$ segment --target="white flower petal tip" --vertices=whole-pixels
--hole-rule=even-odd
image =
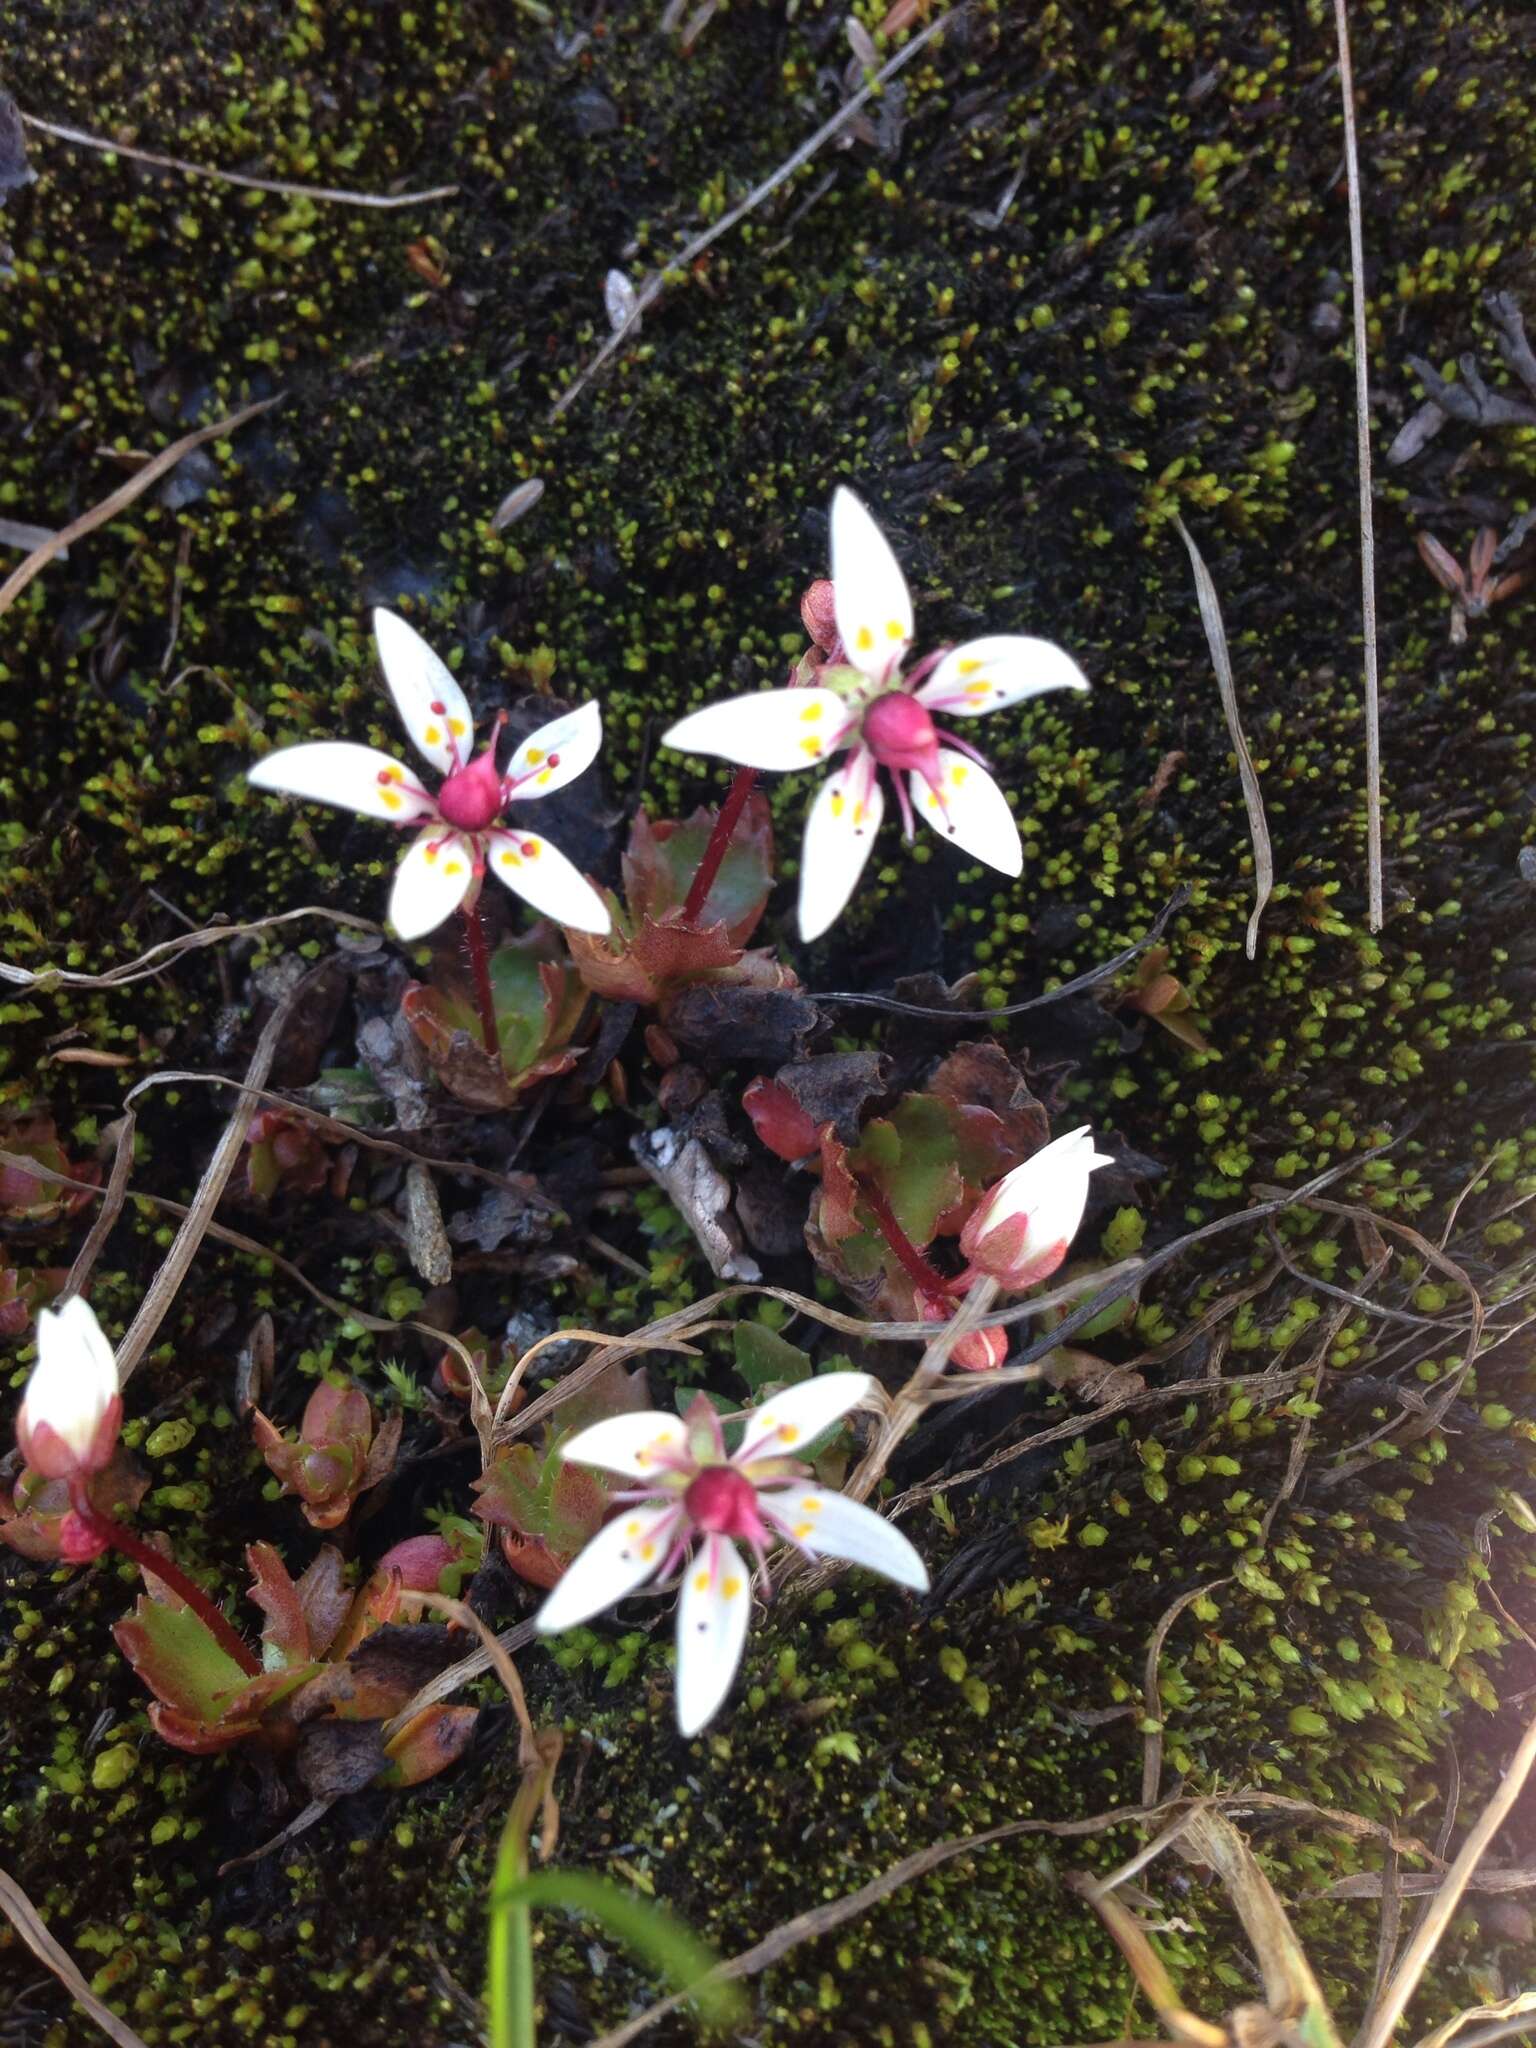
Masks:
[[[901,661],[913,637],[913,609],[906,580],[888,543],[875,520],[852,491],[840,485],[834,495],[831,511],[831,564],[835,614],[844,652],[850,663],[872,679],[883,680]]]
[[[739,766],[782,772],[810,767],[831,756],[851,723],[847,703],[830,688],[771,689],[707,706],[675,723],[663,737],[663,744],[675,750],[721,758]]]
[[[1041,693],[1059,689],[1086,691],[1090,685],[1078,666],[1060,647],[1039,638],[1011,635],[994,635],[968,642],[949,651],[914,695],[929,711],[952,717],[982,716],[1011,706]]]
[[[387,609],[377,608],[373,615],[374,632],[385,679],[400,717],[415,746],[431,764],[446,775],[468,759],[473,740],[473,719],[462,689],[439,657],[406,621]]]
[[[821,787],[808,815],[801,857],[799,920],[802,939],[808,943],[825,934],[845,908],[871,854],[884,811],[884,794],[875,776],[873,758],[861,748],[849,763]]]
[[[407,770],[383,751],[351,742],[323,741],[304,743],[274,751],[246,771],[247,782],[254,787],[349,809],[360,815],[405,825],[436,814],[436,808]]]
[[[557,1633],[591,1619],[632,1592],[659,1571],[664,1562],[667,1525],[677,1520],[677,1510],[670,1506],[631,1508],[602,1527],[564,1572],[535,1617],[535,1628],[542,1634]]]
[[[502,828],[489,833],[487,865],[496,878],[536,910],[563,925],[598,935],[606,935],[611,928],[611,915],[599,892],[548,839],[516,829]]]
[[[870,1375],[857,1372],[836,1372],[819,1376],[783,1391],[750,1413],[736,1462],[757,1457],[801,1456],[807,1445],[869,1396],[876,1383]]]
[[[474,859],[472,847],[464,836],[434,824],[421,833],[404,856],[397,870],[391,895],[389,918],[400,938],[408,942],[427,935],[460,907],[474,880]]]
[[[696,1735],[711,1720],[729,1692],[741,1660],[751,1609],[750,1575],[734,1545],[722,1536],[710,1539],[686,1568],[677,1614],[676,1711],[679,1733],[686,1738]]]
[[[38,1360],[28,1380],[17,1420],[17,1442],[28,1465],[48,1478],[65,1478],[98,1470],[109,1461],[116,1442],[122,1412],[114,1350],[84,1298],[74,1297],[57,1310],[42,1309],[37,1322]]]
[[[561,1445],[562,1458],[631,1477],[652,1478],[667,1468],[669,1459],[682,1459],[687,1452],[687,1431],[681,1418],[661,1411],[645,1411],[607,1418],[590,1425]]]
[[[915,774],[910,779],[910,791],[915,810],[941,835],[964,852],[1011,878],[1023,873],[1023,848],[1018,829],[1002,789],[987,770],[953,749],[939,749],[941,795]]]
[[[785,1534],[811,1555],[837,1558],[873,1571],[913,1591],[926,1592],[931,1582],[924,1562],[909,1540],[890,1522],[872,1510],[837,1493],[811,1484],[762,1494],[762,1504]]]
[[[602,739],[601,710],[593,701],[574,712],[551,721],[536,730],[517,749],[503,776],[503,783],[513,785],[506,793],[520,801],[550,795],[572,782],[590,766],[600,750]]]

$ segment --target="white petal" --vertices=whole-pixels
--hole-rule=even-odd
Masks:
[[[502,779],[515,784],[507,795],[527,799],[551,794],[576,779],[594,761],[603,739],[600,706],[592,702],[537,729],[516,751]]]
[[[833,690],[814,687],[770,690],[708,706],[673,725],[664,736],[663,744],[676,750],[719,757],[736,764],[777,772],[808,767],[828,757],[854,722],[845,701]]]
[[[109,1406],[118,1394],[118,1376],[112,1347],[90,1307],[82,1297],[73,1297],[58,1310],[42,1309],[37,1322],[38,1359],[25,1388],[23,1404],[27,1426],[45,1423],[78,1457],[86,1453]]]
[[[875,1384],[870,1375],[857,1372],[835,1372],[816,1377],[784,1390],[750,1413],[746,1419],[741,1448],[732,1462],[743,1463],[755,1456],[800,1456],[802,1449],[865,1398]]]
[[[687,1738],[698,1732],[714,1715],[729,1690],[740,1661],[751,1609],[750,1576],[733,1544],[725,1537],[713,1537],[686,1567],[677,1618],[676,1713],[680,1733]]]
[[[608,1417],[577,1433],[560,1447],[563,1459],[632,1477],[654,1478],[660,1467],[658,1453],[678,1460],[687,1456],[687,1431],[681,1418],[661,1411],[645,1411]]]
[[[942,836],[968,854],[1007,875],[1018,876],[1023,870],[1023,850],[1018,830],[1001,788],[987,770],[953,749],[939,749],[942,803],[926,782],[914,774],[908,779],[914,808]]]
[[[411,941],[435,929],[461,904],[474,879],[472,845],[463,835],[447,831],[438,823],[421,833],[404,856],[396,873],[388,916],[402,940]]]
[[[922,1559],[905,1536],[883,1516],[837,1493],[809,1485],[761,1493],[759,1497],[761,1507],[771,1513],[801,1547],[814,1555],[838,1558],[877,1572],[916,1591],[928,1591],[929,1577]]]
[[[444,663],[405,620],[381,607],[374,612],[373,622],[383,674],[405,729],[422,755],[445,774],[468,761],[473,745],[473,717],[462,690]]]
[[[540,1633],[553,1633],[581,1624],[628,1595],[658,1571],[665,1560],[665,1526],[678,1518],[677,1507],[633,1507],[605,1525],[570,1564],[535,1617],[535,1626]]]
[[[578,930],[605,935],[611,928],[610,913],[599,892],[551,842],[541,836],[515,829],[499,829],[488,834],[488,866],[501,882],[542,914]]]
[[[834,923],[849,900],[872,850],[884,810],[884,795],[876,777],[873,757],[861,746],[840,771],[825,781],[808,814],[801,858],[799,913],[801,937],[808,942],[820,936]]]
[[[948,652],[914,695],[932,712],[958,717],[981,716],[1012,705],[1037,694],[1060,688],[1087,690],[1088,682],[1075,662],[1062,649],[1040,638],[997,634],[968,642]]]
[[[247,771],[247,781],[253,786],[348,808],[361,815],[406,825],[437,814],[435,802],[421,789],[414,775],[382,751],[353,742],[310,742],[274,751]]]
[[[836,620],[847,661],[874,679],[883,680],[902,659],[913,636],[912,603],[904,576],[884,535],[862,502],[848,488],[839,486],[834,496],[831,513],[831,569]]]

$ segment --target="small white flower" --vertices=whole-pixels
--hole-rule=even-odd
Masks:
[[[643,1482],[618,1498],[623,1506],[570,1565],[535,1618],[541,1633],[556,1632],[584,1622],[647,1583],[684,1566],[677,1616],[676,1707],[679,1732],[691,1737],[712,1718],[729,1689],[741,1657],[751,1605],[750,1571],[736,1545],[745,1544],[760,1568],[769,1549],[785,1541],[808,1557],[832,1557],[859,1564],[919,1592],[928,1589],[927,1568],[905,1536],[875,1512],[819,1485],[796,1454],[863,1399],[875,1383],[864,1373],[831,1373],[792,1387],[746,1415],[741,1446],[727,1457],[720,1421],[706,1399],[698,1397],[683,1418],[656,1411],[611,1417],[580,1432],[561,1448],[563,1457]]]
[[[819,686],[770,690],[712,705],[679,721],[663,736],[665,745],[764,770],[794,770],[820,763],[846,747],[849,757],[821,788],[808,815],[802,858],[799,914],[802,937],[809,942],[827,930],[844,908],[870,855],[885,806],[877,770],[889,770],[909,841],[916,812],[970,856],[1012,877],[1022,872],[1022,844],[1004,794],[971,744],[935,725],[934,712],[958,719],[983,716],[1050,689],[1089,687],[1073,660],[1053,644],[1026,636],[992,635],[929,656],[906,676],[900,668],[913,636],[912,601],[902,572],[876,522],[853,492],[839,486],[831,510],[832,592],[838,643],[821,669]]]
[[[960,1250],[970,1263],[970,1274],[988,1273],[1010,1291],[1020,1291],[1049,1276],[1061,1264],[1082,1221],[1091,1172],[1113,1159],[1095,1151],[1090,1127],[1085,1125],[1050,1142],[988,1191],[968,1219],[960,1235]]]
[[[118,1437],[122,1411],[113,1349],[86,1300],[74,1296],[60,1310],[42,1309],[37,1322],[38,1358],[26,1385],[16,1427],[17,1442],[27,1465],[49,1479],[68,1479],[98,1471],[109,1462]]]
[[[601,715],[595,702],[539,728],[516,751],[505,769],[498,769],[494,754],[506,713],[498,713],[486,751],[471,760],[473,724],[467,701],[449,670],[405,621],[382,607],[373,616],[381,665],[400,718],[419,753],[446,778],[432,796],[414,773],[380,750],[349,742],[313,742],[277,750],[247,772],[250,784],[340,806],[398,826],[424,825],[399,864],[391,899],[389,917],[403,940],[421,938],[462,905],[488,869],[536,910],[566,925],[603,935],[610,929],[610,915],[599,893],[549,840],[501,822],[506,805],[552,794],[579,776],[595,758],[601,742]]]

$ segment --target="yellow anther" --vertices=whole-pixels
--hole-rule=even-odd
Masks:
[[[448,722],[451,735],[456,738],[463,738],[467,730],[465,722],[457,718],[450,718]]]
[[[443,736],[440,728],[436,724],[428,726],[425,730],[424,737],[427,744],[435,746],[441,742]]]
[[[887,623],[886,631],[889,639],[893,641],[899,641],[905,637],[905,629],[901,622],[892,620]]]
[[[806,738],[800,742],[802,750],[810,759],[818,759],[822,751],[822,742],[815,738]]]
[[[529,748],[526,755],[527,765],[535,767],[542,763],[546,757],[544,751],[536,748]]]
[[[711,1583],[711,1574],[706,1570],[696,1574],[694,1583],[696,1592],[701,1593],[708,1593]]]
[[[734,1575],[724,1580],[721,1590],[723,1598],[729,1600],[734,1598],[742,1591],[742,1581]]]
[[[856,636],[857,644],[861,652],[868,652],[874,647],[874,636],[871,629],[866,625],[859,628]]]

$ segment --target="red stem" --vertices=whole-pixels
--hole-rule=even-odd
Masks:
[[[717,814],[708,843],[692,881],[682,912],[682,923],[697,926],[748,799],[756,783],[758,770],[748,767],[737,769],[727,796]]]
[[[958,1285],[942,1276],[911,1241],[902,1227],[887,1196],[871,1178],[860,1176],[857,1181],[860,1191],[875,1217],[885,1241],[923,1297],[940,1307],[961,1290]]]
[[[250,1678],[261,1676],[263,1666],[219,1609],[174,1561],[138,1537],[130,1528],[97,1510],[82,1492],[71,1491],[74,1514],[96,1540],[115,1550],[160,1579],[196,1614],[224,1651]]]
[[[470,966],[473,980],[485,1051],[500,1067],[502,1060],[493,993],[490,978],[488,953],[477,893],[474,900],[461,907]]]

